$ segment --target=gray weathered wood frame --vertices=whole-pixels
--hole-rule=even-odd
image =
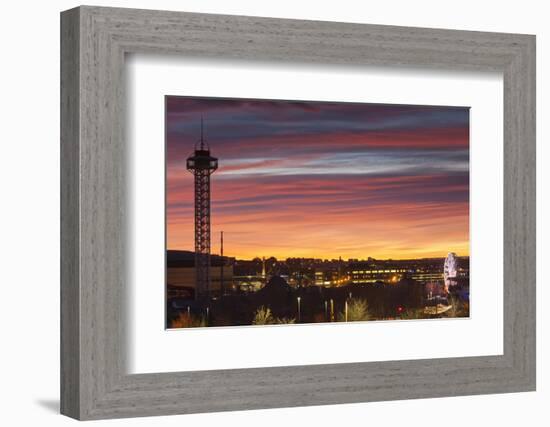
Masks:
[[[508,34],[217,15],[83,6],[61,14],[61,413],[79,419],[94,419],[329,404],[535,390],[535,36]],[[125,53],[164,53],[201,57],[272,60],[302,63],[409,66],[457,70],[489,70],[504,73],[504,355],[495,356],[189,372],[128,375],[125,370],[125,293],[126,263],[124,103],[125,99],[124,68]]]

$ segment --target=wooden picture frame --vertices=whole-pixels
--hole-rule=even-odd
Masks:
[[[61,413],[80,420],[206,412],[525,391],[535,390],[535,36],[508,34],[324,22],[81,6],[61,13]],[[305,63],[423,67],[454,70],[490,70],[504,73],[504,320],[503,355],[433,359],[128,375],[126,369],[125,281],[127,265],[126,261],[125,192],[126,184],[124,110],[124,59],[126,53],[154,53],[209,57],[272,60]]]

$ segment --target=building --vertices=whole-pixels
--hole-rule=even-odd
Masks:
[[[167,269],[166,279],[167,285],[169,291],[177,291],[188,290],[194,293],[196,288],[196,270],[193,264],[189,266],[171,267]],[[221,265],[211,265],[209,273],[211,283],[210,290],[212,294],[218,294],[221,290],[221,279],[222,269]],[[232,286],[234,277],[232,265],[227,265],[223,267],[223,279],[224,287],[228,288]]]
[[[406,274],[408,270],[404,268],[382,268],[363,265],[355,264],[350,268],[349,275],[352,283],[356,284],[363,283],[373,283],[377,282],[396,283],[400,281]]]
[[[166,260],[166,275],[167,291],[169,296],[192,297],[196,297],[197,273],[195,266],[195,253],[188,251],[168,250]],[[234,280],[234,258],[222,257],[214,254],[211,258],[208,274],[210,278],[210,290],[214,295],[220,293],[222,285],[222,264],[223,266],[223,285],[225,291],[229,290],[233,284]]]

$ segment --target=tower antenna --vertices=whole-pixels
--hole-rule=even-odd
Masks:
[[[220,236],[220,251],[221,259],[220,280],[220,292],[222,296],[223,296],[225,292],[224,285],[224,263],[225,265],[224,256],[224,233],[225,232],[221,231]]]
[[[201,129],[200,144],[200,149],[203,150],[204,148],[203,128],[203,117],[201,114]]]

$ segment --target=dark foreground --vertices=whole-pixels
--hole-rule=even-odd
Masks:
[[[284,279],[274,275],[263,288],[255,292],[233,292],[211,298],[196,299],[172,297],[167,299],[167,328],[203,327],[307,323],[380,320],[464,317],[469,317],[469,298],[467,286],[463,285],[450,291],[428,296],[424,285],[411,279],[404,279],[397,283],[355,284],[337,287],[310,286],[294,288],[288,285]]]

